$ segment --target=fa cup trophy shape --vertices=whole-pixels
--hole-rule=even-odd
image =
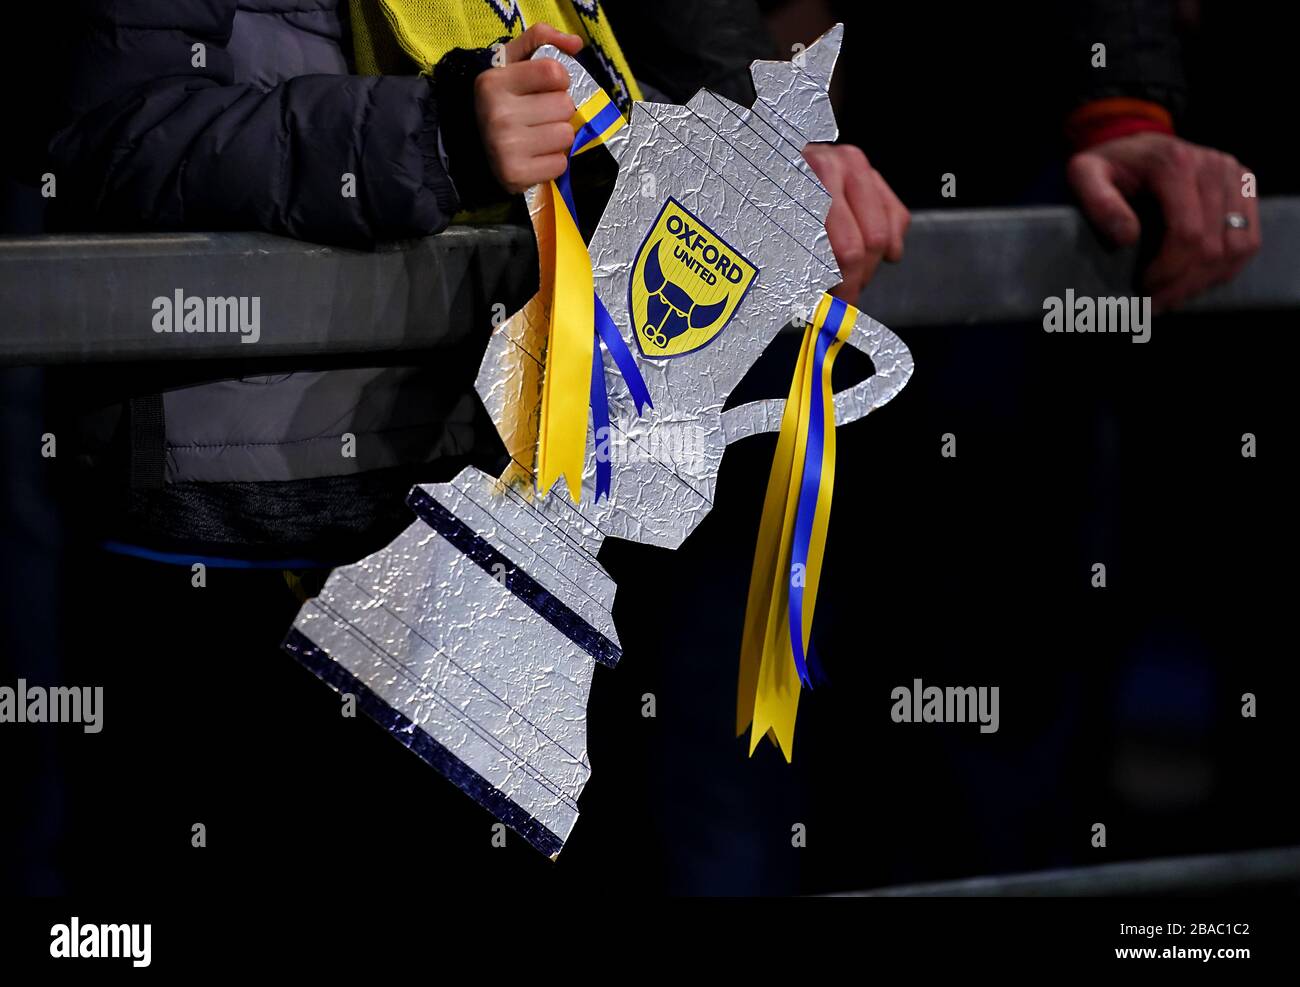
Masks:
[[[549,857],[558,854],[578,818],[577,799],[589,775],[585,710],[595,662],[615,667],[622,653],[611,613],[616,587],[596,558],[608,535],[669,548],[678,547],[711,509],[720,461],[727,443],[779,427],[785,400],[764,400],[723,411],[725,399],[783,326],[812,312],[825,291],[842,280],[824,228],[831,198],[801,157],[808,141],[833,141],[838,133],[827,91],[843,33],[838,25],[790,62],[758,61],[751,67],[758,98],[749,109],[702,89],[685,106],[635,102],[628,124],[602,141],[619,165],[618,180],[588,247],[597,306],[607,310],[622,345],[596,349],[593,395],[604,377],[609,429],[590,428],[579,497],[573,497],[574,470],[545,492],[537,486],[538,432],[554,271],[543,264],[541,292],[492,334],[475,386],[513,459],[501,478],[469,467],[448,483],[417,486],[407,499],[417,518],[392,544],[357,563],[334,570],[319,596],[305,603],[284,646],[330,686],[348,694],[396,738]],[[895,397],[912,373],[911,353],[895,334],[860,313],[846,341],[871,357],[874,375],[834,397],[835,423],[852,422]],[[570,73],[570,95],[578,108],[603,94],[578,63],[549,46],[536,53],[560,61]],[[538,222],[548,191],[539,185],[527,194],[542,253],[553,247],[556,222]],[[630,358],[653,403],[641,408],[624,380]]]

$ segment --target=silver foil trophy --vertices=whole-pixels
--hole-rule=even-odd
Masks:
[[[475,385],[513,460],[502,478],[467,468],[449,483],[418,486],[407,499],[417,519],[383,550],[332,573],[319,596],[304,604],[284,647],[337,691],[352,693],[367,715],[546,855],[558,855],[578,819],[578,797],[590,775],[585,710],[595,663],[616,666],[622,651],[611,613],[616,586],[596,558],[607,535],[670,548],[678,547],[711,508],[721,457],[729,442],[779,428],[784,400],[762,400],[723,411],[727,396],[783,326],[811,313],[822,293],[842,280],[823,226],[831,198],[801,157],[805,144],[838,136],[827,91],[843,33],[839,24],[789,62],[756,61],[751,68],[758,98],[750,109],[702,89],[684,106],[635,102],[629,123],[605,142],[620,167],[616,185],[589,245],[595,288],[635,358],[654,405],[640,417],[608,354],[603,355],[611,422],[606,442],[589,433],[589,448],[612,461],[609,496],[595,501],[595,455],[588,455],[579,504],[573,502],[562,478],[546,495],[534,490],[533,474],[549,300],[545,269],[540,294],[493,333]],[[911,353],[896,335],[860,314],[849,342],[872,359],[874,374],[834,398],[836,424],[852,422],[894,398],[912,374]],[[548,45],[536,54],[565,64],[575,106],[597,92],[597,85],[576,62]],[[538,222],[544,194],[536,187],[527,194],[542,250],[547,232]]]

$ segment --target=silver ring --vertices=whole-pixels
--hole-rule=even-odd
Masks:
[[[1238,212],[1228,212],[1225,216],[1225,223],[1228,228],[1236,230],[1243,230],[1249,228],[1249,220],[1245,214]]]

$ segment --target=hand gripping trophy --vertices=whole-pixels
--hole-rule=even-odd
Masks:
[[[565,65],[575,106],[575,154],[602,142],[619,165],[615,188],[586,250],[576,232],[567,177],[528,190],[541,261],[540,293],[492,334],[475,386],[512,457],[502,477],[466,468],[452,482],[415,487],[407,499],[417,518],[395,541],[374,555],[334,571],[319,596],[305,603],[283,646],[328,684],[354,696],[369,716],[543,853],[557,856],[578,818],[577,800],[590,773],[586,734],[586,705],[595,662],[614,667],[622,654],[611,612],[616,586],[596,558],[607,536],[677,548],[710,510],[726,444],[764,431],[782,431],[776,458],[822,467],[823,422],[829,426],[832,471],[834,426],[856,420],[894,398],[910,378],[913,360],[901,340],[884,327],[823,293],[841,280],[823,225],[831,200],[801,156],[808,141],[833,141],[838,133],[827,91],[843,34],[839,24],[790,62],[758,61],[751,67],[758,98],[749,109],[702,89],[684,106],[636,102],[628,125],[579,64],[548,45],[536,53]],[[813,314],[822,335],[805,337],[806,388],[723,411],[725,399],[783,326]],[[802,530],[824,535],[829,493],[812,509],[796,474],[790,485],[788,536],[774,566],[788,571]],[[870,356],[875,373],[839,395],[829,393],[829,353],[844,341]],[[799,689],[804,645],[793,620],[798,675],[787,658],[776,670],[754,663],[748,678],[777,677]],[[749,682],[755,743],[780,717],[760,721],[765,685]],[[781,617],[756,624],[758,642],[798,607],[780,583]],[[778,522],[785,502],[785,479],[768,487]],[[749,607],[767,613],[764,586]],[[814,411],[800,418],[794,398]]]

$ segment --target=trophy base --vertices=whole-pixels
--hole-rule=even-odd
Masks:
[[[404,745],[547,856],[556,857],[578,817],[577,799],[590,773],[586,739],[586,705],[595,662],[614,666],[622,655],[611,614],[615,584],[595,560],[600,537],[557,497],[538,501],[475,469],[466,469],[450,483],[416,486],[407,499],[418,518],[394,542],[367,558],[333,571],[319,595],[305,603],[282,646],[334,690],[355,697],[356,705]]]

